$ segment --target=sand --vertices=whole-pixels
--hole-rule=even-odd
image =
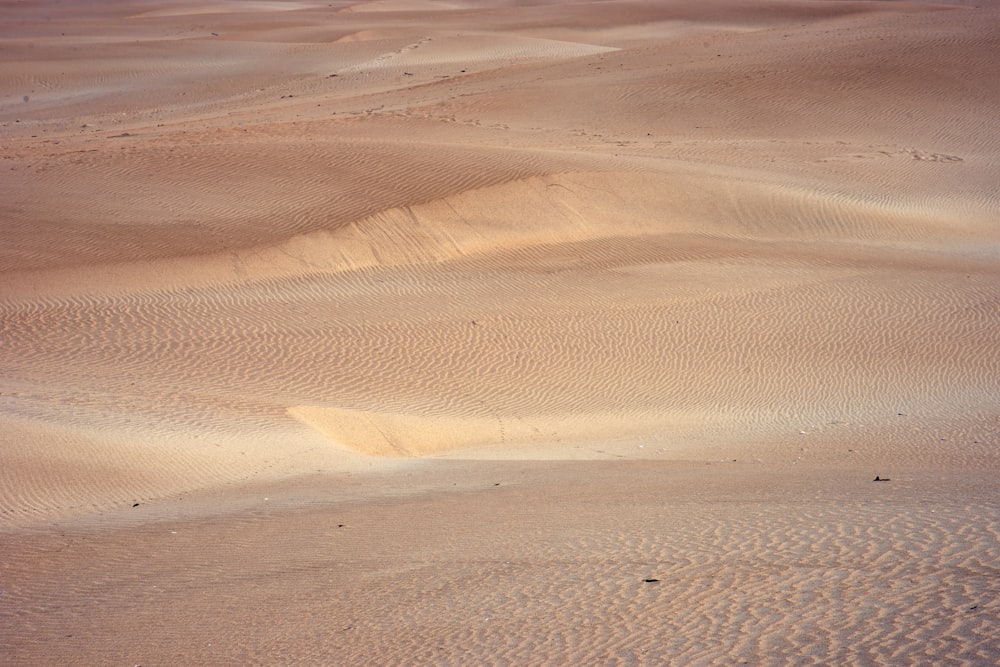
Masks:
[[[45,2],[0,2],[0,595],[0,662],[7,664],[641,664],[997,664],[1000,656],[1000,107],[1000,3],[651,1],[376,0],[372,2]]]

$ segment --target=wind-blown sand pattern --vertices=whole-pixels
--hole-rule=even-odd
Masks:
[[[3,664],[996,664],[1000,659],[1000,92],[1000,5],[994,2],[554,2],[377,0],[372,2],[60,2],[0,3],[0,643]]]

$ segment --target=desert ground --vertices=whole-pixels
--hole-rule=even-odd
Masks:
[[[1000,651],[1000,2],[649,0],[100,1],[0,0],[0,663],[7,665],[997,665]]]

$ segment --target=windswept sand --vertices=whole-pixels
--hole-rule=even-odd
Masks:
[[[361,2],[0,2],[0,640],[0,663],[21,664],[973,664],[1000,663],[1000,2],[851,2],[404,0]]]

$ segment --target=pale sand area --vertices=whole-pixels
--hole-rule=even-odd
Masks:
[[[0,559],[0,662],[7,664],[997,664],[1000,647],[1000,3],[651,1],[594,3],[493,1],[0,3]]]

